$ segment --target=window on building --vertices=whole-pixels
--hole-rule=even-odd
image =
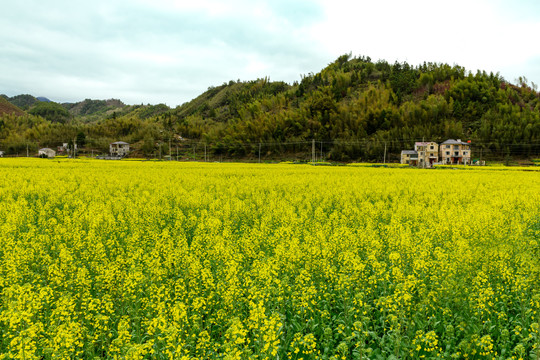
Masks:
[[[432,144],[430,147],[430,150],[434,150],[434,146]]]
[[[449,157],[450,153],[449,151],[448,151],[446,151],[446,155],[448,155]]]

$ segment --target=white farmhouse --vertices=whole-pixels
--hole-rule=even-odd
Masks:
[[[38,150],[38,156],[44,158],[53,158],[56,156],[56,152],[52,149],[48,148],[43,148]]]
[[[130,148],[129,143],[121,141],[116,141],[118,142],[111,143],[110,146],[110,154],[111,156],[124,157],[129,153]]]

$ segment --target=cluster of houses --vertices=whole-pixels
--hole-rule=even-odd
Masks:
[[[438,164],[461,164],[466,165],[471,164],[471,146],[470,141],[464,142],[459,139],[455,140],[449,139],[439,144],[433,141],[427,142],[416,142],[414,146],[414,150],[403,150],[401,153],[401,164],[407,164],[412,166],[416,166],[424,168],[429,168]]]
[[[129,153],[130,149],[129,143],[121,141],[117,141],[109,145],[109,156],[103,158],[109,158],[120,159],[124,157]],[[38,150],[38,157],[45,158],[54,158],[58,152],[58,154],[62,154],[66,153],[69,145],[65,142],[62,146],[58,146],[56,151],[50,148],[43,148]],[[77,149],[76,144],[75,145],[75,149]]]
[[[414,150],[403,150],[401,153],[401,163],[424,168],[429,168],[439,164],[462,164],[466,165],[471,164],[471,146],[470,141],[464,142],[459,139],[455,140],[449,139],[439,144],[433,141],[425,142],[416,142],[414,146]],[[109,155],[101,158],[108,159],[120,159],[128,155],[130,148],[130,144],[122,141],[118,141],[109,144]],[[67,142],[57,148],[57,151],[49,148],[43,148],[38,150],[38,156],[45,158],[54,158],[57,152],[60,154],[66,153],[68,146]],[[3,157],[4,152],[0,150],[0,157]]]

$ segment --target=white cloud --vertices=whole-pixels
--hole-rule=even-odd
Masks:
[[[0,19],[0,68],[9,70],[0,73],[0,93],[15,95],[20,92],[44,95],[58,101],[78,101],[85,98],[119,98],[128,103],[165,103],[176,105],[194,98],[210,86],[237,79],[250,80],[266,76],[289,82],[300,79],[300,75],[318,71],[342,54],[365,55],[375,59],[406,61],[414,65],[427,61],[456,63],[472,70],[498,71],[510,81],[522,74],[537,83],[540,54],[535,37],[540,31],[538,5],[526,0],[513,2],[510,8],[502,0],[458,0],[448,3],[419,0],[404,1],[390,0],[372,1],[320,0],[316,1],[212,0],[191,1],[169,0],[99,0],[89,3],[55,0],[45,3],[36,1],[5,3]]]
[[[397,0],[365,1],[353,2],[345,0],[321,0],[326,16],[325,21],[317,25],[314,30],[325,45],[328,52],[337,55],[350,52],[392,62],[396,60],[405,61],[415,65],[428,61],[462,65],[471,70],[484,69],[488,71],[499,71],[540,54],[540,48],[533,46],[535,34],[540,33],[540,17],[534,18],[524,22],[517,17],[510,17],[506,8],[501,7],[501,3],[484,0],[456,0],[449,2],[422,0],[401,1]]]

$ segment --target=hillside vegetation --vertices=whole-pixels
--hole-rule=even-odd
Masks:
[[[126,105],[118,99],[102,100],[97,100],[85,99],[84,101],[77,103],[69,103],[63,104],[70,112],[71,114],[84,116],[86,115],[103,114],[109,111],[113,111],[121,109],[125,107]]]
[[[19,116],[24,114],[24,111],[19,108],[6,100],[5,98],[1,97],[0,98],[0,116],[2,116],[8,114],[14,114]]]
[[[457,65],[426,63],[415,67],[405,63],[374,62],[368,57],[354,57],[343,55],[316,74],[307,74],[293,84],[271,81],[267,78],[250,81],[234,81],[210,88],[198,97],[174,109],[169,109],[166,105],[126,106],[118,100],[98,101],[86,100],[75,105],[63,105],[70,112],[69,120],[60,123],[47,115],[25,116],[23,120],[8,116],[3,118],[4,126],[0,128],[0,145],[13,152],[22,141],[51,146],[82,131],[87,137],[87,147],[106,152],[108,141],[123,140],[134,145],[136,155],[150,156],[157,153],[159,146],[162,153],[167,153],[169,141],[183,155],[196,153],[193,149],[206,144],[208,153],[213,156],[240,158],[256,157],[262,148],[262,158],[305,157],[312,152],[312,139],[317,142],[317,153],[323,153],[325,158],[341,161],[360,160],[381,160],[386,147],[389,160],[397,160],[402,149],[411,148],[415,141],[426,139],[442,141],[448,138],[472,140],[473,152],[483,151],[484,156],[528,158],[540,155],[540,96],[535,85],[521,77],[514,85],[497,74],[482,72],[472,73]]]

